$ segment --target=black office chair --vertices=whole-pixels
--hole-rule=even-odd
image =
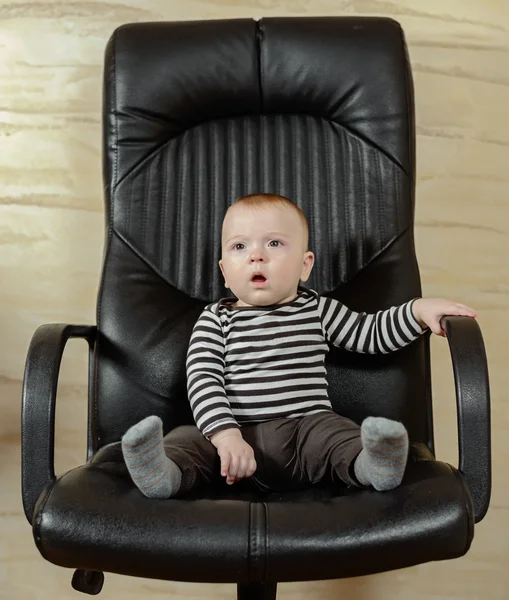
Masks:
[[[476,524],[488,511],[491,483],[489,379],[482,337],[476,320],[462,316],[442,319],[452,354],[458,413],[459,469],[434,459],[429,333],[402,350],[386,355],[361,355],[332,348],[327,357],[329,394],[335,410],[359,422],[369,414],[403,421],[411,438],[410,458],[402,485],[390,492],[340,487],[326,482],[299,492],[258,495],[246,479],[230,487],[223,483],[179,499],[155,500],[144,497],[131,481],[122,459],[119,439],[130,426],[149,415],[160,415],[166,432],[179,424],[193,423],[186,392],[185,358],[192,328],[204,306],[228,294],[219,269],[221,222],[227,208],[239,196],[254,192],[274,192],[291,198],[307,215],[316,264],[306,285],[359,311],[375,312],[422,294],[414,246],[415,143],[413,86],[403,33],[397,22],[384,18],[323,17],[128,24],[116,29],[107,46],[104,74],[104,180],[106,203],[106,248],[97,308],[97,326],[52,324],[37,328],[28,352],[23,392],[22,435],[22,488],[24,509],[42,557],[58,565],[75,569],[73,587],[93,595],[101,591],[104,572],[187,582],[238,583],[238,599],[275,599],[277,582],[347,578],[463,556],[470,547]],[[83,337],[90,346],[88,462],[56,478],[53,467],[55,398],[60,359],[68,338]]]

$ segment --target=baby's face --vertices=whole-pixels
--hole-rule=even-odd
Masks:
[[[222,259],[218,262],[225,280],[225,286],[231,289],[238,299],[236,306],[265,306],[292,301],[296,296],[298,283],[307,281],[314,262],[313,252],[306,252],[304,228],[297,213],[289,207],[271,207],[252,209],[235,205],[227,214],[223,223],[222,240]],[[252,281],[255,272],[260,272],[266,277],[264,282]]]

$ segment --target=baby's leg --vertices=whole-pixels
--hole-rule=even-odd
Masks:
[[[334,480],[339,479],[350,485],[371,485],[379,491],[392,489],[400,484],[405,470],[408,451],[408,437],[404,426],[400,423],[383,418],[369,417],[359,426],[354,422],[331,411],[325,411],[302,418],[297,437],[297,449],[302,467],[311,483],[317,483],[328,475]]]
[[[255,488],[263,493],[295,490],[307,487],[309,483],[303,475],[295,448],[296,431],[298,426],[299,418],[281,418],[246,426],[242,428],[243,439],[253,448],[257,467],[255,473],[250,479]]]
[[[363,486],[356,478],[352,468],[355,460],[362,450],[362,444],[359,425],[352,421],[329,410],[306,416],[300,418],[296,439],[296,451],[299,458],[299,465],[308,484],[317,484],[323,480],[337,482],[341,482],[358,487]]]
[[[196,426],[192,425],[179,426],[173,429],[163,439],[161,418],[154,416],[150,416],[131,428],[122,438],[122,450],[127,467],[134,482],[144,495],[155,498],[168,498],[182,495],[201,484],[211,483],[216,473],[219,473],[219,460],[215,447],[207,440]]]

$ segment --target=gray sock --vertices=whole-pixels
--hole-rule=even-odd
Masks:
[[[150,498],[168,498],[176,494],[180,486],[182,474],[178,466],[166,456],[164,451],[162,422],[160,418],[154,415],[146,418],[129,429],[122,438],[122,452],[128,469],[133,481],[143,494]]]
[[[363,447],[354,464],[354,472],[360,483],[364,485],[372,485],[377,491],[384,491],[392,489],[400,485],[406,467],[408,452],[408,435],[403,423],[379,417],[367,417],[361,425],[361,438]]]

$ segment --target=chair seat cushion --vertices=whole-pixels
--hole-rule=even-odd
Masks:
[[[466,554],[473,536],[473,510],[469,492],[461,473],[448,464],[436,461],[423,444],[412,444],[407,469],[401,486],[389,492],[333,486],[315,486],[301,492],[260,494],[240,483],[190,494],[180,499],[155,500],[144,497],[132,483],[122,459],[120,444],[114,443],[102,448],[87,464],[67,472],[45,488],[36,506],[33,520],[34,538],[42,555],[48,560],[61,566],[167,580],[197,582],[299,581],[343,578],[390,570],[430,561],[455,558]]]

